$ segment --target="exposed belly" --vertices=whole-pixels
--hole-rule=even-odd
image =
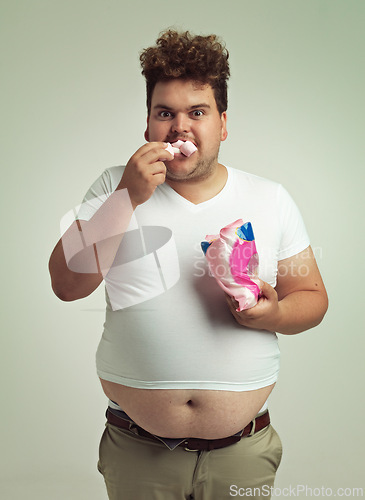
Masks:
[[[193,437],[207,439],[217,439],[229,436],[234,434],[243,428],[253,419],[265,402],[272,390],[275,384],[257,390],[240,392],[215,390],[163,389],[137,389],[100,379],[103,389],[107,397],[117,403],[131,418],[137,424],[149,432],[162,437],[177,438]]]

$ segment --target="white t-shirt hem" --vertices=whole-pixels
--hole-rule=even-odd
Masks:
[[[266,379],[262,379],[258,382],[256,381],[252,382],[238,383],[226,381],[201,381],[179,380],[170,381],[164,380],[156,380],[150,381],[130,379],[122,376],[112,374],[98,370],[97,372],[99,377],[104,380],[139,389],[192,389],[211,390],[234,391],[239,392],[256,390],[276,383],[279,371]]]

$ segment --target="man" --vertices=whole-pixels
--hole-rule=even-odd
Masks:
[[[73,300],[90,295],[105,278],[107,304],[105,328],[97,353],[97,368],[103,389],[109,400],[106,428],[100,444],[99,470],[103,474],[110,499],[184,499],[219,500],[236,495],[238,491],[268,499],[281,458],[281,441],[271,425],[267,409],[267,399],[276,382],[279,365],[279,353],[276,333],[294,334],[318,325],[327,309],[327,297],[300,214],[287,192],[278,184],[218,163],[219,144],[227,138],[227,80],[229,76],[228,53],[215,36],[203,37],[168,30],[140,56],[147,85],[147,116],[146,141],[129,160],[126,166],[107,169],[89,190],[76,220],[55,247],[50,260],[53,291],[63,300]],[[255,307],[239,312],[235,300],[225,295],[208,274],[204,257],[199,247],[206,234],[217,234],[222,227],[240,218],[252,223],[260,260],[261,296]],[[179,140],[192,142],[198,150],[189,157],[170,153],[165,147]]]

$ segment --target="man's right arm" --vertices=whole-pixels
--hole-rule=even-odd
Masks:
[[[79,220],[74,221],[56,245],[50,257],[49,266],[53,291],[61,300],[71,301],[88,296],[97,288],[111,267],[125,231],[126,231],[135,208],[149,199],[158,185],[165,181],[166,169],[163,161],[170,161],[174,157],[165,149],[166,143],[146,143],[133,155],[127,164],[122,178],[116,189],[107,199],[89,221]]]
[[[85,297],[91,294],[99,285],[103,279],[102,272],[92,273],[79,273],[71,270],[67,264],[61,238],[57,243],[51,255],[49,262],[49,270],[51,277],[52,288],[57,297],[65,301],[70,301]],[[95,256],[91,257],[90,247],[84,250],[83,254],[89,254],[85,256],[85,262],[91,259],[95,260]],[[71,234],[78,230],[76,220],[68,230]],[[67,238],[67,231],[64,236]]]

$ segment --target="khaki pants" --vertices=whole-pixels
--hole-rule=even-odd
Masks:
[[[279,436],[271,425],[251,436],[242,438],[240,442],[221,449],[199,452],[187,451],[180,446],[171,451],[160,441],[140,436],[131,431],[122,429],[107,423],[100,444],[100,458],[98,464],[99,471],[103,474],[110,500],[222,500],[237,497],[250,496],[256,499],[270,499],[270,489],[273,485],[276,472],[281,460],[282,448]]]

